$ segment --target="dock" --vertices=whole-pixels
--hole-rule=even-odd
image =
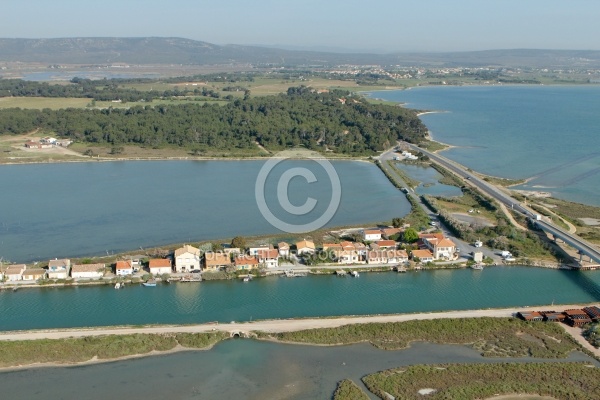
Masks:
[[[307,273],[305,272],[297,272],[290,270],[286,270],[284,274],[285,274],[285,277],[303,277],[307,276]]]
[[[202,280],[201,274],[200,276],[198,273],[198,276],[188,275],[181,277],[180,282],[201,282]]]

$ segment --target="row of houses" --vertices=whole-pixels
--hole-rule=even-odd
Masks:
[[[397,228],[384,228],[375,230],[363,230],[363,236],[369,245],[360,242],[344,241],[340,243],[325,243],[318,249],[311,240],[304,240],[294,243],[295,254],[300,256],[326,252],[327,259],[340,264],[368,264],[373,265],[406,263],[411,256],[415,261],[426,263],[436,260],[452,260],[457,250],[453,242],[439,233],[429,234],[421,234],[418,243],[419,249],[408,252],[398,248],[398,242],[388,238],[402,232]],[[292,246],[283,241],[274,246],[265,244],[247,249],[227,248],[222,251],[201,253],[200,249],[187,244],[173,251],[172,257],[150,259],[148,263],[148,271],[155,276],[174,272],[183,273],[223,270],[233,268],[237,270],[249,270],[259,268],[278,268],[280,258],[290,258]],[[0,272],[0,278],[10,281],[47,279],[65,279],[69,278],[96,279],[104,276],[106,264],[81,264],[71,265],[70,259],[55,259],[49,261],[47,269],[39,268],[28,268],[23,264],[9,266]],[[143,255],[117,261],[115,267],[115,275],[120,276],[131,275],[141,270]]]
[[[600,308],[596,306],[591,306],[580,309],[569,309],[562,312],[550,311],[521,311],[517,313],[517,317],[526,321],[562,322],[575,327],[580,327],[588,323],[600,321]]]

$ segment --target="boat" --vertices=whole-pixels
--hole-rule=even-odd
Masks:
[[[352,271],[351,274],[352,276],[358,278],[360,276],[358,272],[359,271]]]
[[[143,286],[148,287],[155,287],[156,285],[156,281],[154,280],[149,280],[147,281],[142,283]]]
[[[120,289],[121,287],[121,283],[119,282],[117,282],[114,287],[116,289]]]
[[[247,282],[251,281],[252,278],[249,276],[247,276],[243,278],[243,282]]]
[[[403,273],[407,272],[406,267],[401,265],[399,265],[396,267],[396,271],[399,273]]]
[[[471,266],[472,269],[477,270],[483,270],[484,268],[482,264],[475,264]]]

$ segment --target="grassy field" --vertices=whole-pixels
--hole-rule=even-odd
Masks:
[[[481,352],[482,356],[495,357],[519,357],[564,358],[573,350],[579,349],[579,345],[559,326],[555,324],[528,323],[514,318],[473,318],[471,319],[444,319],[387,323],[360,324],[343,326],[338,328],[324,328],[274,334],[259,333],[259,337],[270,337],[278,341],[330,345],[339,345],[363,342],[368,342],[379,348],[386,349],[397,349],[406,348],[412,341],[421,341],[439,343],[467,344]]]
[[[216,343],[227,338],[229,334],[222,332],[191,334],[184,333],[176,334],[141,334],[106,336],[79,338],[74,338],[59,340],[7,341],[0,342],[0,367],[8,367],[38,363],[48,363],[67,364],[83,362],[96,358],[100,360],[104,360],[136,355],[143,355],[155,351],[166,351],[174,349],[178,345],[188,348],[199,349],[209,348]]]
[[[467,365],[453,364],[429,365],[417,365],[404,368],[389,370],[366,376],[363,380],[370,391],[382,398],[386,398],[385,392],[399,399],[459,399],[464,400],[493,398],[497,395],[536,394],[558,399],[589,400],[600,399],[600,369],[584,363],[505,363],[503,364],[471,364]],[[418,392],[424,389],[434,389],[434,393],[424,396]],[[514,397],[521,399],[527,397]]]
[[[344,379],[338,383],[338,385],[333,395],[333,400],[368,400],[369,398],[366,393],[352,381],[348,379]]]

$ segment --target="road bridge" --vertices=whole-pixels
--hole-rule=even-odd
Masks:
[[[533,211],[518,201],[495,186],[483,180],[458,163],[409,143],[402,143],[415,151],[427,155],[434,162],[438,164],[462,178],[470,181],[472,185],[476,187],[484,193],[530,219],[541,229],[550,234],[556,239],[560,239],[577,250],[580,255],[580,261],[583,261],[583,256],[587,256],[591,261],[600,263],[600,250],[595,246],[586,241],[575,234],[569,232],[557,226],[536,218],[537,214]]]

